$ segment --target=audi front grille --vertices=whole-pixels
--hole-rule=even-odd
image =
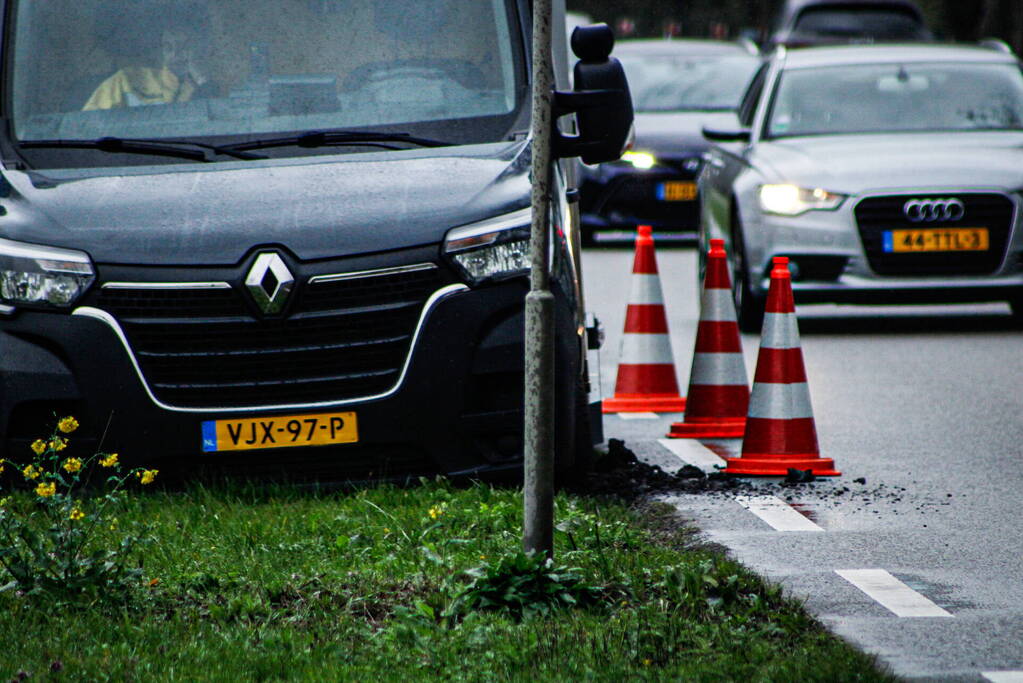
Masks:
[[[854,212],[859,232],[870,267],[879,275],[894,276],[966,275],[993,274],[1003,262],[1014,215],[1014,204],[1006,195],[991,193],[946,193],[899,195],[865,198],[856,205]],[[989,232],[989,248],[984,251],[887,252],[883,249],[884,232],[892,230],[950,228],[966,228],[986,228]],[[949,213],[942,212],[926,217],[934,220],[910,220],[904,209],[908,201],[941,202],[956,199],[962,203],[963,210]]]
[[[256,318],[240,290],[226,286],[208,288],[123,286],[102,289],[96,305],[116,317],[139,364],[143,376],[157,400],[174,407],[232,407],[284,405],[352,399],[385,393],[397,383],[409,353],[413,335],[428,298],[447,283],[438,268],[430,266],[365,274],[344,274],[315,278],[303,286],[291,314],[282,318]]]

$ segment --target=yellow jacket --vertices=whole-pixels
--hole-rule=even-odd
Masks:
[[[178,102],[186,102],[194,95],[195,87],[188,81],[183,81],[167,68],[156,69],[148,67],[125,67],[115,73],[98,86],[84,106],[83,111],[124,107],[130,104],[152,104]],[[134,98],[138,102],[128,102]]]

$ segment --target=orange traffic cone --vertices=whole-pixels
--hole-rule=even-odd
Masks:
[[[743,436],[750,395],[732,293],[723,239],[711,239],[701,301],[701,311],[690,375],[684,421],[673,423],[667,436],[674,438],[737,438]]]
[[[740,458],[727,458],[726,474],[785,476],[789,469],[808,470],[819,477],[839,475],[832,460],[820,457],[806,374],[801,350],[787,257],[774,257],[760,348]]]
[[[602,412],[682,412],[685,408],[685,400],[679,393],[662,293],[657,266],[651,226],[638,226],[630,296],[627,308],[614,398],[603,400]]]

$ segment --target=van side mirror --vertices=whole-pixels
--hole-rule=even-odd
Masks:
[[[578,136],[567,136],[555,130],[553,156],[560,158],[580,156],[585,163],[592,164],[617,160],[631,143],[633,134],[633,106],[625,73],[619,61],[610,56],[614,43],[613,33],[605,23],[576,27],[571,38],[571,48],[580,61],[574,67],[574,92],[554,92],[554,118],[575,113],[578,127]]]

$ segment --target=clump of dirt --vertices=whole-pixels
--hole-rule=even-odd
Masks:
[[[675,473],[666,472],[661,467],[643,462],[619,439],[609,439],[607,453],[596,461],[592,471],[579,484],[577,492],[592,495],[607,495],[627,499],[633,499],[657,493],[686,493],[734,491],[751,488],[747,484],[720,472],[708,473],[690,465],[684,466]]]

